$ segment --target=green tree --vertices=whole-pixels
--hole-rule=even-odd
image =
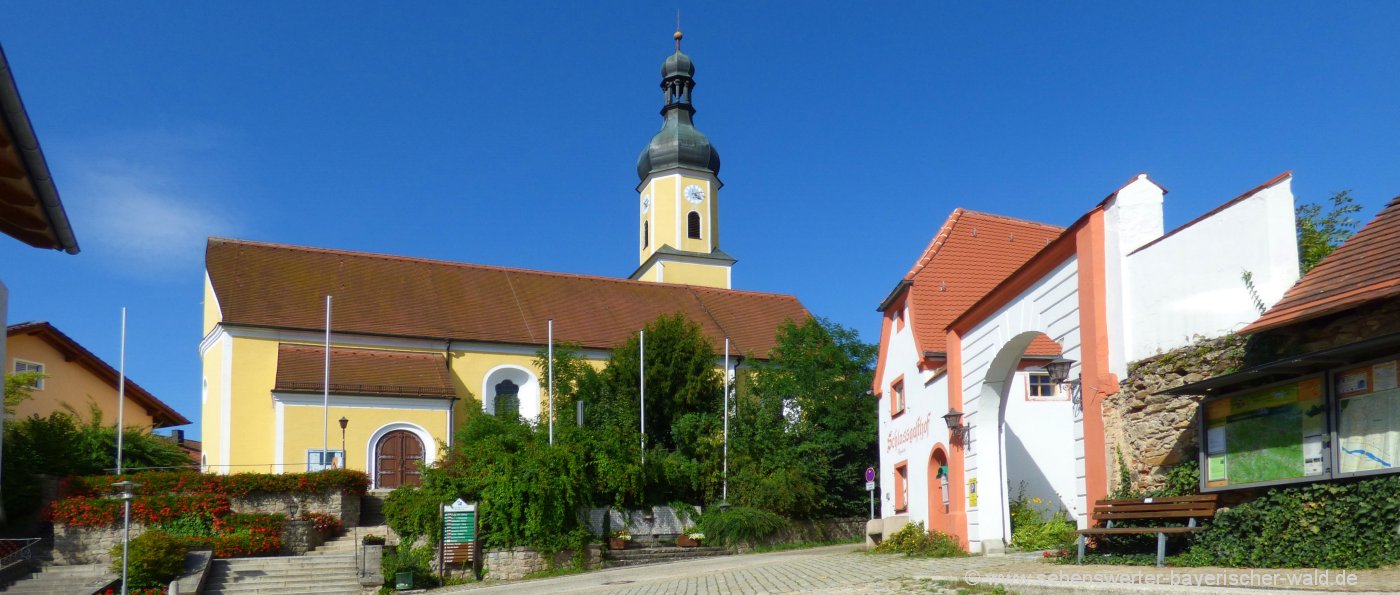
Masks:
[[[793,516],[831,516],[861,513],[866,497],[861,480],[864,469],[877,461],[878,406],[869,395],[878,348],[860,341],[856,332],[824,319],[810,318],[800,323],[789,322],[778,330],[777,341],[766,362],[755,363],[746,395],[738,400],[736,445],[740,449],[738,501]]]
[[[1300,272],[1304,274],[1316,266],[1338,246],[1354,233],[1359,221],[1351,216],[1360,211],[1361,207],[1355,203],[1348,189],[1334,194],[1329,200],[1332,206],[1324,213],[1324,205],[1317,203],[1306,203],[1298,206],[1296,210],[1296,226],[1299,256]]]
[[[8,415],[13,415],[18,405],[32,398],[32,393],[39,381],[48,376],[37,372],[24,372],[15,374],[6,374],[4,380],[4,412]]]

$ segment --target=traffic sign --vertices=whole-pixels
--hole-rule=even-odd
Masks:
[[[868,467],[865,472],[865,480],[868,482],[873,482],[876,476],[875,473],[875,469],[872,467]]]
[[[867,491],[874,491],[875,489],[876,483],[873,481],[867,481],[866,483],[866,487]]]

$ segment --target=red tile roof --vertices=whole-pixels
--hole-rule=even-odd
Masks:
[[[1239,332],[1249,334],[1282,327],[1355,307],[1368,302],[1400,296],[1400,197],[1396,197],[1376,217],[1305,275],[1275,304],[1260,318]]]
[[[7,336],[32,335],[39,338],[63,355],[66,361],[74,362],[111,386],[113,391],[117,390],[120,372],[48,322],[41,321],[21,323],[7,327]],[[152,419],[156,428],[160,428],[190,424],[189,420],[137,384],[129,376],[125,378],[125,397],[143,406]]]
[[[332,347],[330,365],[330,392],[341,394],[418,397],[452,397],[456,395],[448,370],[445,356],[440,353],[419,353],[396,351],[340,348]],[[321,393],[325,380],[325,350],[323,346],[280,344],[278,354],[278,364],[274,391]]]
[[[733,352],[763,357],[773,348],[777,328],[786,320],[801,321],[810,315],[795,297],[788,295],[717,289],[477,265],[416,258],[213,238],[209,239],[205,264],[226,324],[308,330],[324,329],[324,295],[333,296],[332,332],[538,345],[546,342],[546,320],[553,318],[556,342],[575,342],[586,348],[610,349],[623,343],[655,318],[680,312],[699,325],[718,350],[729,335]]]
[[[908,291],[911,322],[918,347],[922,353],[946,351],[946,332],[949,324],[1004,279],[1014,272],[1065,230],[1061,227],[956,208],[903,280],[913,283]],[[1043,335],[1036,338],[1027,351],[1027,355],[1058,355],[1061,347]]]

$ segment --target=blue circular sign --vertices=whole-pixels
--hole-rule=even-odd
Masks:
[[[868,467],[865,472],[865,479],[868,483],[875,480],[875,469],[872,467]]]

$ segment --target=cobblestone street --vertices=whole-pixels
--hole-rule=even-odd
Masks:
[[[946,586],[964,577],[982,584],[979,594],[1000,583],[1012,594],[1089,592],[1096,593],[1266,593],[1309,591],[1363,593],[1393,593],[1400,590],[1400,568],[1352,572],[1355,581],[1349,585],[1288,584],[1287,577],[1317,577],[1320,571],[1193,568],[1157,569],[1152,567],[1052,565],[1030,556],[1005,556],[932,559],[909,558],[897,555],[868,555],[856,544],[802,550],[710,558],[692,561],[605,570],[538,580],[460,585],[432,591],[436,593],[626,594],[631,595],[670,594],[685,595],[720,594],[818,593],[840,595],[907,593],[957,593]],[[1251,575],[1278,574],[1281,581],[1264,584],[1256,581],[1253,588],[1212,587],[1232,575],[1249,581]],[[1333,581],[1339,574],[1334,570],[1326,575]]]

